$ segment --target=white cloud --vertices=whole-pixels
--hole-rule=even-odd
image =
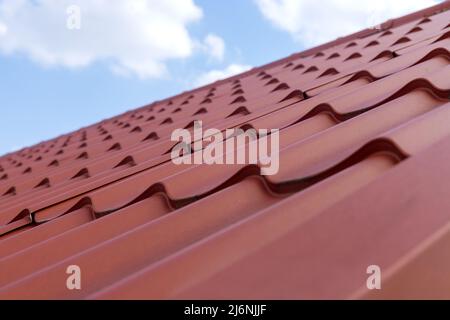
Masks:
[[[218,80],[224,79],[243,72],[250,70],[252,67],[248,65],[232,64],[226,68],[222,70],[212,70],[203,74],[198,77],[194,83],[194,86],[198,87],[214,82]]]
[[[187,25],[202,18],[202,10],[191,0],[135,0],[131,1],[117,0],[12,0],[10,1],[0,1],[0,35],[0,51],[6,54],[19,52],[44,65],[75,68],[87,66],[98,61],[106,61],[115,73],[136,75],[142,78],[162,76],[166,71],[165,62],[170,59],[186,58],[192,55],[195,43],[187,29]],[[70,5],[77,5],[81,10],[81,29],[71,30],[67,28],[68,15],[66,11]],[[213,54],[220,55],[220,48]]]
[[[254,0],[263,15],[273,24],[280,29],[288,32],[298,41],[307,46],[317,45],[360,30],[365,28],[372,27],[389,19],[401,16],[408,13],[434,5],[440,1],[434,0],[410,0],[406,1],[392,0],[380,0],[374,1],[370,0],[323,0],[319,1],[315,0]]]
[[[212,34],[208,34],[205,38],[203,47],[206,52],[207,53],[213,58],[221,62],[224,58],[225,52],[225,43],[223,39],[216,35]]]
[[[4,25],[1,21],[0,24],[0,36],[2,36],[6,34],[7,33],[7,29],[6,25]]]
[[[19,151],[25,147],[22,146],[15,145],[11,147],[8,152],[14,152]]]

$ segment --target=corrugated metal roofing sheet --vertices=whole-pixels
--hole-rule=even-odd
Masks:
[[[104,299],[113,298],[241,298],[245,299],[274,298],[450,298],[449,216],[448,181],[450,174],[450,2],[445,3],[352,35],[225,80],[146,106],[0,158],[0,298]],[[174,165],[169,152],[174,145],[169,136],[175,128],[189,128],[195,120],[202,120],[204,128],[233,128],[280,129],[280,171],[274,176],[263,176],[257,165]],[[366,287],[367,266],[380,265],[383,274],[382,290],[369,291]],[[82,290],[67,290],[67,268],[75,264],[82,269]]]

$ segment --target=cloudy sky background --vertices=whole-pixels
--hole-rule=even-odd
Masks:
[[[0,155],[62,134],[143,105],[247,70],[313,46],[408,13],[436,4],[437,0],[201,0],[0,0]],[[81,29],[67,29],[67,21],[74,5],[81,9]]]

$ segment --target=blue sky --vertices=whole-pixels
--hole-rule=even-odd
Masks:
[[[46,140],[123,112],[192,88],[206,82],[281,58],[303,49],[337,37],[437,3],[432,0],[412,0],[378,1],[376,5],[370,1],[338,0],[126,0],[139,6],[136,12],[124,10],[124,0],[0,0],[0,137],[0,154]],[[66,25],[67,19],[72,17],[73,11],[67,12],[67,7],[74,4],[80,9],[80,29],[68,30]]]

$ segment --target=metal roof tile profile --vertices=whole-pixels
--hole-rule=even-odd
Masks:
[[[0,299],[365,299],[450,298],[450,215],[449,187],[450,168],[450,3],[446,1],[437,6],[394,20],[232,77],[129,112],[0,158]],[[201,120],[204,129],[216,128],[222,131],[231,128],[280,129],[279,171],[273,175],[262,175],[261,164],[210,165],[201,163],[177,165],[171,160],[172,132],[179,128],[193,129],[195,120]],[[82,290],[70,290],[67,286],[68,266],[78,266],[82,272]],[[375,265],[381,270],[382,290],[367,287],[368,267]],[[193,153],[202,152],[208,144],[201,144]]]

